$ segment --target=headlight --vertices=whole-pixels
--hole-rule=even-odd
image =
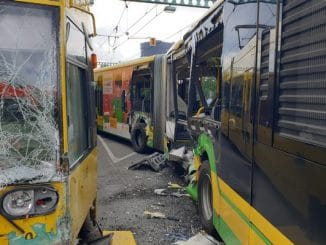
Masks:
[[[3,195],[1,202],[1,208],[2,214],[9,218],[14,219],[22,218],[22,217],[48,214],[54,210],[57,204],[58,200],[58,193],[51,187],[37,187],[31,188],[25,188],[15,189],[8,192]]]
[[[15,191],[7,194],[4,199],[3,202],[3,207],[4,211],[10,215],[15,216],[22,216],[26,215],[32,210],[33,206],[33,196],[34,192],[30,190],[18,190],[20,191]]]

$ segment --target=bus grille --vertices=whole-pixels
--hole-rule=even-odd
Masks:
[[[326,16],[326,1],[314,0],[310,1],[300,0],[286,0],[283,2],[282,17],[283,22],[282,27],[280,61],[279,86],[278,97],[279,95],[278,113],[277,130],[282,136],[309,143],[321,146],[326,146]]]

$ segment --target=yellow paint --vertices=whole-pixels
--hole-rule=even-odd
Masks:
[[[195,116],[197,117],[202,113],[204,112],[204,107],[200,107],[196,113]]]
[[[66,99],[67,95],[66,92],[66,70],[65,45],[61,45],[60,48],[60,70],[61,88],[61,92],[62,114],[62,123],[63,129],[62,127],[63,141],[63,150],[65,153],[68,152],[68,133],[67,112],[67,103]],[[66,37],[65,32],[66,34],[66,26],[65,24],[61,24],[60,27],[60,33],[62,33],[60,36],[60,42],[61,44],[65,44]],[[66,19],[65,12],[64,8],[61,8],[60,13],[60,23],[65,23],[66,23]]]
[[[109,118],[110,127],[113,128],[117,128],[117,119],[112,117]]]
[[[97,116],[97,124],[98,126],[103,128],[103,116]]]
[[[289,245],[293,243],[287,238],[274,226],[266,219],[253,207],[242,198],[229,186],[220,178],[218,178],[218,184],[213,184],[212,186],[214,195],[213,198],[213,206],[217,213],[222,217],[242,243],[253,244],[264,244],[263,241],[251,227],[248,235],[248,225],[219,194],[215,194],[216,192],[220,193],[221,192],[213,190],[216,188],[220,190],[243,214],[266,238],[274,244],[280,244]],[[216,174],[211,171],[212,182],[215,183]]]
[[[64,216],[65,212],[65,183],[54,182],[50,185],[55,188],[59,195],[59,200],[55,211],[47,215],[36,216],[34,217],[22,219],[12,221],[20,227],[25,230],[25,234],[31,232],[35,238],[35,234],[31,228],[31,226],[37,223],[46,224],[46,232],[52,232],[56,233],[56,229],[57,221]],[[8,244],[8,241],[7,237],[8,233],[15,232],[17,236],[24,235],[19,231],[11,224],[0,214],[0,244]],[[34,186],[32,185],[21,185],[16,187],[12,186],[5,188],[0,191],[0,196],[7,192],[16,188]]]
[[[256,245],[266,245],[266,244],[257,234],[254,230],[250,229],[249,238],[249,244]]]
[[[212,184],[213,202],[213,206],[219,216],[220,212],[220,208],[219,210],[220,204],[220,194],[219,190],[218,179],[216,173],[215,173],[211,171],[211,180]]]
[[[97,173],[97,152],[95,148],[79,165],[72,170],[69,179],[69,209],[72,222],[71,232],[73,241],[76,239],[80,229],[90,210],[93,204],[96,199]]]
[[[65,1],[63,0],[15,0],[18,2],[22,2],[35,4],[39,4],[53,6],[64,6]]]
[[[294,244],[286,237],[275,227],[266,219],[256,210],[252,207],[251,208],[250,220],[273,244],[278,244],[287,245]]]
[[[201,163],[200,156],[196,155],[194,155],[194,167],[196,171],[196,179],[194,180],[198,181],[200,172],[199,173],[199,169],[201,165]],[[214,184],[216,183],[212,182],[214,186]]]
[[[148,136],[148,140],[153,140],[154,137],[152,136],[154,135],[153,130],[153,126],[148,126],[147,124],[146,131],[146,135]]]
[[[234,210],[222,197],[220,200],[220,208],[219,206],[220,211],[220,215],[232,231],[242,244],[249,244],[249,228],[247,224]]]
[[[226,195],[230,201],[236,205],[245,216],[249,219],[249,217],[251,206],[241,197],[229,186],[220,178],[218,178],[219,182],[220,191]]]
[[[103,231],[103,234],[104,236],[113,233],[112,240],[112,241],[111,245],[136,245],[136,241],[135,240],[132,232],[130,231]]]

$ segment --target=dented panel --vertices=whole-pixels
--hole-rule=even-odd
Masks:
[[[0,214],[0,244],[56,244],[54,243],[61,244],[65,241],[69,241],[69,233],[71,221],[68,217],[65,210],[66,202],[66,184],[62,183],[53,183],[52,185],[58,193],[59,197],[59,201],[54,211],[47,215],[31,217],[22,219],[18,219],[13,221],[16,227],[4,216]],[[8,187],[0,191],[0,198],[9,191],[15,189],[15,187]],[[34,186],[28,186],[32,188]]]

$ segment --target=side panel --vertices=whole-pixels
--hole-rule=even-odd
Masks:
[[[130,83],[132,75],[133,67],[122,67],[124,68],[112,69],[114,70],[103,71],[102,75],[103,79],[103,131],[111,133],[125,138],[130,139],[129,129],[128,122],[128,114],[131,108],[130,97]]]
[[[236,5],[230,2],[224,2],[223,19],[224,27],[223,40],[222,63],[222,106],[221,117],[222,121],[221,140],[221,151],[220,161],[217,165],[218,174],[225,185],[229,187],[228,189],[235,191],[242,201],[238,203],[236,199],[231,200],[228,191],[223,190],[220,207],[215,207],[220,209],[221,216],[224,217],[225,222],[235,234],[242,244],[249,244],[250,225],[249,221],[251,197],[252,165],[252,148],[253,136],[252,127],[251,104],[254,79],[256,44],[256,18],[257,3],[247,3]],[[246,203],[246,205],[241,205],[241,203]]]
[[[166,56],[156,56],[154,64],[154,86],[153,84],[154,91],[153,95],[154,100],[153,107],[153,144],[154,148],[164,152],[164,134],[165,130],[166,112],[166,90],[167,92],[166,83]]]
[[[97,153],[95,148],[76,168],[72,169],[69,178],[69,185],[68,204],[67,206],[70,211],[70,215],[72,223],[71,232],[72,240],[76,239],[81,227],[85,220],[85,219],[89,212],[91,206],[92,207],[93,203],[96,199],[97,185]]]
[[[66,204],[66,188],[65,183],[53,183],[53,187],[55,188],[59,195],[59,201],[55,210],[53,213],[46,215],[33,217],[26,219],[14,220],[13,222],[19,227],[25,231],[25,233],[22,233],[17,229],[6,219],[0,214],[0,244],[8,244],[10,241],[10,244],[27,244],[28,241],[24,239],[27,236],[35,238],[29,243],[45,244],[59,242],[57,243],[63,242],[68,240],[66,230],[69,229],[68,222],[66,222],[65,216],[66,212],[65,208]],[[2,195],[9,190],[13,189],[13,187],[9,187],[0,191],[0,195]]]
[[[261,68],[262,72],[259,85],[258,124],[257,135],[255,145],[255,158],[253,198],[253,207],[295,244],[326,244],[325,230],[326,224],[326,195],[325,182],[326,176],[325,139],[326,69],[326,55],[325,51],[326,43],[325,29],[326,21],[325,17],[326,5],[324,1],[313,0],[315,1],[284,1],[280,9],[280,22],[276,20],[275,14],[274,23],[280,23],[276,37],[277,47],[273,41],[273,29],[269,34],[263,32]],[[276,8],[272,6],[266,7],[262,3],[260,8],[261,24],[269,20],[262,18],[271,11],[276,12]],[[276,69],[274,73],[274,62],[268,62],[271,58],[263,60],[269,56],[273,58],[275,49],[279,52]],[[269,234],[268,230],[264,228],[264,233]]]

